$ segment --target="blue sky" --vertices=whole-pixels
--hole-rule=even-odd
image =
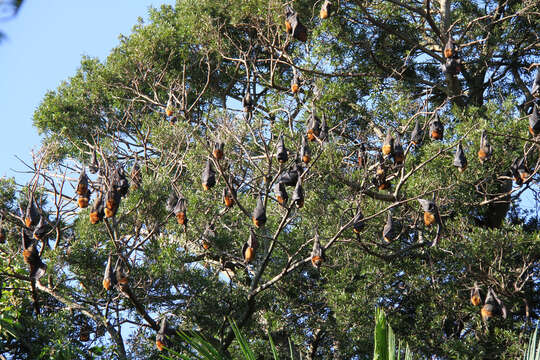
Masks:
[[[66,0],[48,0],[44,1],[26,0],[16,17],[9,20],[0,22],[0,29],[8,38],[0,44],[0,122],[4,140],[0,142],[0,176],[14,176],[21,182],[26,180],[26,176],[15,173],[13,170],[24,170],[23,164],[15,158],[15,154],[27,162],[31,160],[30,150],[39,148],[40,138],[32,124],[33,113],[47,90],[53,90],[64,80],[73,75],[78,67],[82,55],[89,55],[103,60],[117,43],[119,34],[128,35],[139,17],[147,18],[149,6],[158,7],[163,3],[174,4],[175,0],[95,0],[90,2]]]

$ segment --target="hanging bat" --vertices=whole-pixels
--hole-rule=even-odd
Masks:
[[[169,195],[169,196],[166,203],[166,208],[167,212],[171,213],[174,212],[175,207],[178,201],[178,196],[176,195],[176,191],[173,189]]]
[[[214,170],[211,162],[209,158],[206,162],[205,168],[202,174],[202,185],[204,189],[206,191],[210,189],[215,186],[216,182],[215,174],[215,170]]]
[[[323,113],[323,115],[320,130],[319,138],[322,142],[323,141],[327,140],[328,136],[328,133],[329,129],[326,120],[326,118]]]
[[[442,123],[439,118],[438,114],[435,114],[435,118],[431,121],[430,126],[430,135],[432,139],[437,140],[441,140],[443,139],[444,131],[444,127]]]
[[[285,172],[283,172],[278,181],[279,182],[285,184],[283,185],[292,186],[296,186],[296,184],[298,180],[299,174],[303,171],[302,167],[297,164],[294,164],[290,169]]]
[[[291,90],[292,94],[297,94],[300,88],[300,78],[297,72],[295,70],[294,73],[293,77],[291,81]]]
[[[126,196],[129,190],[129,183],[125,175],[123,167],[119,166],[115,170],[112,177],[111,188],[112,186],[113,191],[118,193],[120,197],[122,197]]]
[[[207,250],[211,247],[216,235],[215,230],[215,228],[213,224],[209,224],[206,228],[202,236],[202,245],[205,250]]]
[[[30,199],[27,205],[27,206],[25,214],[25,225],[28,227],[34,226],[38,223],[39,219],[39,214],[37,209],[34,203],[33,196],[30,196]]]
[[[365,167],[367,162],[367,156],[365,146],[363,143],[360,145],[360,149],[358,151],[358,160],[357,158],[358,166],[361,168]]]
[[[6,241],[6,229],[4,227],[3,222],[3,218],[0,218],[0,244],[4,244]],[[1,298],[1,293],[0,296]]]
[[[379,154],[378,164],[376,170],[375,178],[373,180],[374,185],[380,190],[385,190],[390,189],[391,185],[391,184],[386,178],[386,168],[384,164],[384,160],[382,156]]]
[[[538,107],[539,106],[535,103],[532,110],[531,114],[529,116],[529,131],[533,136],[534,137],[538,136],[540,133],[540,113]]]
[[[477,283],[477,282],[474,283],[474,287],[475,288],[471,289],[471,293],[470,300],[473,306],[478,306],[480,305],[482,300],[481,301],[480,289]]]
[[[172,102],[172,98],[170,97],[167,102],[165,112],[167,117],[173,116],[174,110]]]
[[[267,219],[266,214],[266,209],[265,209],[263,200],[261,196],[259,196],[257,200],[257,204],[252,216],[253,224],[258,228],[262,228],[265,224]]]
[[[540,70],[537,70],[536,76],[531,89],[531,95],[534,97],[540,97]]]
[[[78,201],[78,205],[80,208],[84,208],[88,207],[89,201],[90,192],[88,188],[88,178],[85,171],[85,168],[83,167],[80,174],[76,190],[76,192],[79,196]]]
[[[411,134],[411,143],[416,146],[418,146],[421,144],[423,136],[423,131],[421,127],[420,126],[419,121],[417,118],[415,125]]]
[[[79,177],[77,186],[76,191],[77,194],[81,196],[86,195],[88,195],[89,190],[88,189],[88,177],[86,174],[84,166],[81,170]]]
[[[88,323],[84,323],[86,324],[82,325],[79,333],[79,341],[84,342],[88,342],[90,338],[90,333],[92,329]]]
[[[174,207],[173,211],[177,220],[177,223],[181,225],[187,225],[188,220],[187,215],[187,201],[185,197],[181,194],[179,194],[177,198],[177,201]]]
[[[530,175],[530,173],[526,166],[524,162],[525,160],[526,159],[522,158],[516,163],[517,172],[522,183],[526,183],[529,179]]]
[[[479,160],[482,164],[490,158],[492,154],[492,146],[491,146],[485,130],[483,130],[481,134],[480,143],[480,148],[478,152],[478,158]]]
[[[361,211],[359,209],[354,218],[352,226],[353,226],[353,231],[357,234],[358,234],[364,229],[365,225],[364,221],[364,217]]]
[[[530,176],[530,173],[524,163],[524,158],[518,159],[517,157],[513,162],[510,168],[513,177],[515,182],[519,186],[523,185],[523,183],[528,181]]]
[[[385,139],[382,146],[382,154],[385,156],[389,156],[392,154],[394,147],[394,139],[391,134],[389,130],[386,135]]]
[[[98,165],[97,157],[95,149],[92,149],[92,153],[91,162],[89,166],[89,170],[91,174],[96,174],[99,168],[99,163]]]
[[[433,224],[437,224],[437,230],[435,239],[433,241],[431,247],[436,246],[439,240],[442,233],[443,225],[439,212],[439,210],[435,203],[435,196],[433,193],[433,200],[418,199],[419,203],[424,211],[424,224],[427,228]]]
[[[302,183],[301,179],[299,179],[296,184],[295,188],[292,195],[292,203],[296,205],[297,209],[303,207],[304,203],[304,191],[301,183]]]
[[[22,244],[23,256],[25,263],[29,265],[30,269],[30,273],[29,275],[32,280],[37,280],[45,274],[47,267],[42,261],[40,257],[39,253],[37,249],[37,242],[32,239],[31,233],[24,229],[21,230],[22,238]]]
[[[391,212],[389,210],[387,217],[387,221],[383,229],[383,238],[385,242],[389,243],[397,238],[398,233],[397,232],[396,226],[392,218]]]
[[[114,276],[117,284],[121,287],[124,288],[128,286],[128,275],[123,271],[123,267],[121,266],[119,261],[117,261],[114,272]]]
[[[44,240],[45,236],[49,230],[49,228],[45,222],[43,216],[40,216],[40,219],[33,232],[33,237],[37,240],[41,241]]]
[[[320,134],[320,122],[319,118],[315,115],[314,109],[311,114],[311,117],[308,125],[307,136],[308,140],[311,141],[315,141],[315,140]]]
[[[223,199],[224,205],[228,208],[230,208],[234,206],[235,202],[234,197],[235,199],[236,193],[236,191],[233,187],[232,191],[230,190],[227,187],[223,189]]]
[[[454,156],[453,165],[458,168],[458,170],[461,174],[466,169],[468,164],[467,159],[463,150],[461,143],[459,143],[456,149],[455,155]]]
[[[119,192],[113,189],[111,189],[106,193],[105,200],[105,204],[104,213],[106,218],[111,218],[115,216],[118,210],[121,199],[121,196]]]
[[[37,249],[37,242],[33,241],[26,233],[23,229],[23,237],[27,237],[23,241],[23,245],[24,247],[23,252],[23,256],[25,263],[29,265],[30,269],[30,278],[37,280],[45,274],[47,267],[42,261],[40,257],[39,253]]]
[[[287,162],[288,158],[288,152],[284,144],[284,139],[283,135],[280,135],[278,140],[277,149],[277,156],[276,154],[277,159],[280,163],[284,163]]]
[[[244,245],[243,244],[242,253],[245,263],[251,263],[254,259],[255,257],[255,253],[258,246],[258,243],[256,239],[254,231],[250,228],[250,235],[248,239]]]
[[[140,167],[138,163],[137,158],[134,163],[130,174],[131,180],[132,185],[131,186],[133,190],[135,190],[139,188],[139,187],[142,182],[142,175]]]
[[[397,136],[394,143],[392,155],[394,160],[395,165],[400,165],[404,163],[405,156],[402,144],[399,136]]]
[[[310,162],[311,158],[311,151],[308,143],[305,136],[302,136],[302,141],[300,151],[300,156],[302,160],[306,165]]]
[[[223,158],[224,152],[224,143],[220,141],[216,141],[214,144],[213,153],[213,155],[216,160],[220,160]]]
[[[451,76],[456,76],[461,72],[462,68],[462,66],[461,59],[454,57],[446,59],[444,64],[440,65],[443,72]]]
[[[91,224],[96,224],[103,220],[105,213],[103,201],[103,193],[100,191],[95,200],[89,216]]]
[[[109,255],[106,266],[102,283],[104,289],[108,291],[109,290],[116,285],[116,276],[114,271],[112,267],[112,260],[110,255]]]
[[[495,316],[501,316],[506,320],[507,314],[506,308],[503,302],[499,299],[495,293],[492,288],[489,288],[483,307],[481,309],[481,315],[484,322]]]
[[[453,40],[451,36],[449,37],[444,49],[444,54],[445,58],[451,58],[457,56],[457,47],[453,41]]]
[[[332,4],[330,0],[325,0],[322,6],[321,7],[320,13],[319,15],[321,19],[327,19],[332,12],[333,12],[333,8]]]
[[[435,223],[440,223],[440,221],[438,209],[434,201],[422,199],[417,199],[420,204],[424,212],[424,225],[426,226],[430,226]]]
[[[273,188],[277,200],[280,205],[285,206],[288,200],[288,196],[284,183],[280,182],[276,182]]]
[[[319,269],[323,262],[325,261],[323,251],[321,247],[319,238],[318,233],[315,233],[314,241],[312,250],[311,255],[311,260],[312,264],[315,268]]]
[[[162,351],[166,345],[167,341],[166,336],[167,331],[167,327],[166,316],[164,316],[161,321],[159,330],[156,337],[156,346],[159,351]]]
[[[287,33],[290,34],[296,39],[303,42],[307,41],[307,29],[298,19],[298,14],[289,6],[287,6],[286,11],[286,17],[285,24]]]
[[[247,88],[244,96],[242,100],[243,108],[245,113],[251,112],[253,109],[253,104],[249,90]]]

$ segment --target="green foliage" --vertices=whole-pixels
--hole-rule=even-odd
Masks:
[[[24,187],[4,178],[0,182],[0,201],[7,242],[0,244],[0,271],[3,289],[0,309],[31,331],[24,339],[35,347],[31,352],[6,332],[0,336],[8,357],[35,358],[41,354],[94,354],[98,358],[159,358],[153,339],[159,330],[158,319],[168,316],[170,330],[199,335],[199,352],[205,351],[204,339],[222,356],[243,357],[247,351],[226,319],[234,319],[254,354],[270,358],[371,358],[374,352],[373,307],[386,311],[394,331],[419,357],[486,359],[522,357],[525,335],[531,331],[530,319],[539,316],[538,263],[540,252],[535,193],[538,189],[538,150],[527,133],[533,63],[538,63],[535,14],[539,11],[537,3],[511,1],[500,7],[497,1],[452,1],[450,18],[433,1],[427,10],[421,2],[342,1],[327,20],[317,18],[320,2],[297,0],[291,4],[309,33],[305,44],[285,33],[285,1],[181,0],[175,5],[151,9],[149,23],[138,22],[104,61],[85,57],[75,74],[46,95],[34,115],[34,123],[43,137],[43,146],[35,158],[35,176]],[[272,188],[293,166],[313,113],[329,126],[328,139],[310,142],[311,162],[303,165],[304,207],[279,204]],[[48,271],[33,290],[28,267],[20,255],[22,220],[31,192],[51,231],[36,245]],[[124,168],[128,181],[135,162],[140,166],[141,183],[122,197],[116,216],[91,225],[90,214],[97,195],[111,189],[115,169]],[[488,287],[497,293],[508,309],[508,318],[494,317],[485,323],[469,299],[469,289],[478,282],[484,301]],[[450,24],[465,70],[455,78],[441,72],[442,49]],[[386,132],[400,138],[406,154],[403,166],[378,158]],[[102,280],[108,256],[128,274],[128,284],[104,290]],[[443,224],[437,246],[431,246],[438,234],[437,226],[424,225],[424,213],[417,200],[434,198]],[[90,208],[78,209],[74,192],[82,167],[89,175]],[[186,198],[187,225],[181,225],[165,204],[172,191]],[[533,179],[520,187],[508,172],[516,158],[524,158]],[[482,164],[477,159],[481,131],[485,130],[494,149],[490,160]],[[389,210],[398,226],[399,238],[387,244],[381,235]],[[256,229],[251,216],[259,195],[265,200],[267,224]],[[209,158],[216,173],[216,186],[203,191],[201,174]],[[442,142],[429,139],[429,123],[437,114],[446,130]],[[470,166],[461,174],[453,165],[454,150],[461,142]],[[324,261],[320,269],[311,266],[311,252],[316,234],[323,248]],[[247,264],[242,250],[252,231],[258,244],[253,261]],[[280,165],[276,159],[276,142],[281,134],[289,151],[289,162]],[[391,188],[379,191],[376,176],[377,165],[384,165]],[[425,134],[421,146],[410,145],[411,132],[417,119]],[[226,209],[221,195],[232,187],[237,193],[234,206]],[[358,210],[364,215],[364,228],[356,234],[350,225]],[[224,159],[212,159],[215,141],[224,142]],[[251,112],[244,112],[241,100],[249,90],[254,106]],[[300,92],[292,95],[289,84],[295,75],[300,76]],[[187,357],[182,340],[169,349]],[[365,164],[358,166],[360,143],[365,147]],[[276,348],[268,352],[268,333]],[[286,186],[290,198],[294,187]]]

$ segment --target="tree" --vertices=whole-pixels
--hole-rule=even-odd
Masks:
[[[15,16],[19,10],[23,2],[23,0],[3,0],[1,1],[0,2],[0,20],[4,20],[11,17]],[[5,34],[2,32],[0,32],[0,42],[5,38]]]
[[[154,342],[162,318],[167,317],[169,337],[177,330],[201,334],[233,359],[240,350],[226,319],[232,317],[263,359],[268,330],[280,351],[287,352],[289,337],[303,358],[370,358],[373,352],[371,330],[374,305],[384,308],[398,337],[407,342],[415,354],[452,358],[514,358],[521,354],[539,310],[538,285],[539,252],[536,216],[525,210],[537,203],[522,197],[536,191],[537,140],[527,135],[527,119],[534,101],[530,89],[538,59],[538,2],[511,1],[333,1],[329,18],[317,19],[321,1],[184,1],[152,11],[149,24],[139,23],[104,62],[84,57],[76,74],[45,96],[33,119],[44,138],[41,152],[29,166],[35,177],[2,208],[10,229],[1,261],[8,282],[34,283],[36,290],[18,295],[27,302],[39,303],[42,314],[30,318],[45,329],[60,323],[71,338],[89,328],[90,341],[71,343],[79,353],[98,344],[118,358],[157,358]],[[40,242],[40,254],[48,266],[46,276],[30,282],[18,251],[23,212],[15,207],[16,196],[24,206],[32,198],[48,225],[48,240]],[[78,209],[76,188],[81,168],[99,170],[88,179],[92,202],[87,209]],[[469,302],[469,292],[477,283],[484,302],[487,294],[500,315],[482,321],[479,308]],[[99,194],[108,202],[111,217],[92,225],[88,217]],[[112,270],[119,266],[118,284],[106,292],[101,282],[109,257]],[[468,159],[468,167],[461,174],[452,162],[459,143]],[[476,161],[481,134],[486,135],[492,150],[485,146],[485,162]],[[431,127],[437,121],[445,127],[442,141],[430,139]],[[450,37],[458,45],[446,57],[443,53]],[[223,159],[214,156],[215,143],[223,143]],[[424,135],[413,140],[411,134],[416,122]],[[302,163],[306,143],[310,149],[310,163]],[[382,144],[389,145],[389,156],[382,157]],[[223,191],[235,205],[223,205]],[[277,146],[281,135],[288,156]],[[290,35],[284,30],[285,19],[292,25]],[[279,205],[285,189],[290,201]],[[125,195],[125,177],[133,185]],[[55,334],[48,333],[48,341],[54,344]],[[26,351],[15,345],[9,352]],[[305,44],[302,25],[308,29]],[[119,282],[128,273],[128,284]],[[69,313],[73,323],[63,321]]]

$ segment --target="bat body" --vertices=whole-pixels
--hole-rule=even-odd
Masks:
[[[501,316],[506,320],[507,314],[506,308],[503,302],[499,299],[495,293],[492,288],[489,288],[484,304],[481,309],[481,315],[483,320],[486,321],[493,317],[497,316]]]
[[[181,225],[187,225],[188,220],[187,215],[187,199],[181,194],[180,193],[177,197],[177,201],[174,207],[173,211],[177,220],[177,223]]]
[[[224,205],[228,208],[230,208],[234,206],[235,202],[234,197],[235,199],[236,193],[236,192],[233,188],[231,192],[228,188],[224,188],[223,191],[223,199]]]
[[[42,261],[37,248],[37,243],[26,229],[22,229],[21,232],[22,238],[22,242],[23,258],[25,263],[29,265],[30,273],[29,275],[32,280],[37,280],[45,274],[47,267]]]
[[[479,306],[481,303],[481,299],[480,290],[476,282],[475,281],[474,287],[475,288],[471,289],[471,295],[470,300],[472,305],[475,306]]]
[[[319,17],[322,19],[326,19],[330,16],[333,11],[333,9],[332,4],[330,0],[325,0],[325,1],[321,7]]]
[[[311,254],[311,260],[312,264],[315,268],[319,269],[323,262],[324,262],[324,258],[323,251],[321,247],[319,238],[318,234],[316,234],[314,240],[313,246]]]
[[[423,136],[423,131],[421,127],[420,126],[418,118],[415,123],[415,125],[411,134],[411,143],[416,146],[418,146],[421,144]]]
[[[214,144],[213,153],[213,155],[216,160],[220,160],[223,158],[224,152],[224,143],[219,141]]]
[[[435,223],[439,223],[440,222],[438,218],[438,209],[434,201],[422,199],[418,199],[418,201],[424,211],[424,225],[426,226],[430,226]]]
[[[396,227],[393,220],[390,212],[388,212],[387,219],[387,221],[383,229],[383,238],[385,242],[389,243],[397,238],[398,233],[397,235]]]
[[[364,218],[362,212],[360,211],[358,211],[354,218],[353,223],[353,231],[357,234],[358,234],[364,229],[365,225],[363,219]]]
[[[286,15],[285,25],[287,33],[291,35],[296,39],[302,42],[307,41],[307,28],[298,20],[298,15],[291,7],[287,6]]]
[[[103,194],[100,192],[94,202],[94,204],[90,213],[89,218],[90,216],[90,221],[92,224],[96,224],[102,220],[103,220],[105,214],[104,209],[103,198]]]
[[[40,218],[39,215],[38,211],[34,204],[33,197],[31,197],[26,209],[25,216],[25,225],[28,227],[35,226],[38,222]]]
[[[306,137],[302,136],[302,142],[300,151],[300,155],[302,160],[306,165],[310,162],[311,158],[311,151],[308,143],[306,139]]]
[[[250,235],[248,239],[245,244],[244,244],[242,249],[242,253],[245,263],[250,263],[254,260],[255,256],[256,248],[258,247],[258,243],[255,237],[253,230],[250,230]]]
[[[289,170],[283,173],[282,174],[279,179],[278,182],[285,184],[283,185],[292,186],[296,186],[296,184],[298,180],[299,174],[304,170],[298,164],[294,164]]]
[[[296,184],[295,188],[292,195],[292,203],[298,208],[299,208],[303,207],[304,203],[304,191],[300,179]]]
[[[210,159],[207,159],[205,167],[202,174],[202,185],[204,190],[208,190],[215,186],[216,182],[215,174],[215,170],[214,170],[211,162]]]
[[[540,133],[540,112],[538,108],[538,105],[535,103],[532,110],[531,114],[529,116],[529,132],[535,137],[539,135]]]
[[[257,200],[257,204],[252,216],[253,224],[258,228],[262,228],[265,224],[267,219],[266,215],[266,211],[262,197],[259,196]]]
[[[405,157],[405,155],[402,144],[400,140],[399,135],[394,142],[393,152],[393,156],[394,162],[396,165],[400,165],[404,163]]]
[[[540,70],[537,70],[536,76],[531,89],[531,93],[533,97],[540,97]]]
[[[382,154],[385,156],[389,156],[393,153],[394,147],[394,139],[391,134],[389,130],[386,135],[385,139],[382,146]]]
[[[367,156],[365,148],[365,146],[363,143],[360,145],[360,149],[358,152],[358,160],[357,158],[358,166],[361,168],[365,167],[367,162]]]
[[[115,216],[118,210],[121,199],[121,196],[119,192],[113,189],[112,189],[107,192],[106,196],[104,213],[106,218],[111,218]]]
[[[459,143],[456,149],[455,155],[454,156],[453,165],[457,168],[459,172],[463,172],[467,168],[468,162],[462,147],[461,143]]]
[[[433,140],[442,140],[444,135],[444,127],[437,114],[436,114],[434,119],[431,121],[430,126],[430,135]]]
[[[492,148],[490,144],[487,135],[486,131],[482,131],[480,141],[480,147],[478,153],[478,158],[479,160],[482,164],[490,158],[492,154]]]
[[[166,334],[167,328],[166,317],[164,316],[160,324],[160,328],[157,334],[156,339],[156,346],[159,351],[162,351],[166,345]]]
[[[248,88],[242,100],[243,108],[245,113],[251,112],[253,109],[253,102]]]
[[[276,154],[277,159],[280,163],[284,163],[287,162],[288,158],[288,152],[285,146],[284,141],[283,135],[280,135],[277,146],[277,156]]]
[[[311,115],[310,121],[308,125],[307,136],[308,140],[311,141],[315,141],[316,139],[320,134],[320,122],[319,118],[315,115],[314,110]]]
[[[285,185],[281,182],[276,182],[273,188],[277,200],[280,205],[285,206],[288,200],[288,195],[286,191]]]
[[[142,182],[142,175],[140,167],[137,161],[135,161],[130,174],[131,179],[132,187],[134,190],[138,188]]]

